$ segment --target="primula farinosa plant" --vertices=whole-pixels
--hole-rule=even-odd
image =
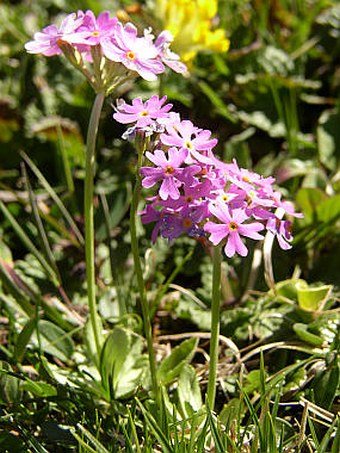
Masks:
[[[145,288],[138,244],[136,223],[139,214],[144,224],[153,223],[152,242],[159,236],[166,238],[170,243],[183,234],[204,239],[213,246],[213,269],[212,312],[209,375],[207,394],[207,404],[213,409],[215,399],[218,350],[221,265],[221,246],[229,259],[236,254],[244,257],[249,253],[245,239],[260,241],[268,234],[277,237],[279,245],[285,250],[291,247],[291,223],[283,215],[296,216],[293,207],[287,202],[281,200],[281,195],[274,187],[274,179],[240,168],[235,160],[230,163],[224,163],[213,154],[217,140],[211,136],[211,132],[197,127],[190,121],[181,119],[179,114],[172,111],[172,105],[166,103],[166,97],[155,96],[144,102],[139,98],[133,100],[131,105],[119,99],[113,116],[116,121],[129,126],[122,137],[134,141],[138,156],[135,187],[131,201],[130,216],[131,245],[142,310],[154,396],[159,405],[160,401],[148,300]],[[50,25],[34,35],[34,39],[26,44],[26,50],[30,53],[47,56],[64,55],[87,79],[96,93],[88,127],[87,140],[84,197],[86,276],[90,322],[96,347],[98,365],[103,341],[101,324],[96,305],[93,205],[93,183],[95,168],[95,148],[100,115],[105,97],[128,80],[134,79],[139,76],[148,81],[153,81],[169,67],[179,73],[186,72],[186,67],[170,49],[172,34],[165,30],[155,37],[149,28],[139,37],[136,27],[130,23],[122,24],[117,18],[104,11],[97,18],[92,11],[79,11],[65,17],[60,26]],[[184,15],[200,22],[200,14],[209,19],[216,8],[203,1],[199,3],[199,16]],[[145,209],[138,214],[138,205],[142,188],[149,190]],[[215,36],[209,27],[200,31],[200,39],[204,37],[213,41]],[[185,33],[180,39],[185,41]]]
[[[122,24],[116,17],[110,17],[110,13],[106,11],[96,16],[89,10],[85,12],[80,11],[67,15],[59,26],[53,24],[36,33],[33,40],[26,43],[25,48],[29,53],[47,56],[64,55],[86,78],[93,88],[96,94],[92,109],[87,133],[84,199],[85,239],[86,272],[88,301],[91,326],[96,347],[97,355],[96,360],[98,366],[103,339],[102,335],[101,322],[97,311],[96,302],[94,241],[94,212],[93,201],[96,141],[100,116],[105,97],[127,81],[135,79],[139,76],[148,81],[153,81],[169,67],[179,73],[186,72],[186,67],[170,49],[172,35],[167,31],[161,32],[157,37],[153,36],[151,29],[145,29],[143,35],[139,36],[136,27],[131,23]],[[146,299],[143,289],[142,272],[140,270],[138,278],[150,364],[153,387],[157,398],[158,392],[151,329]],[[138,254],[138,246],[134,226],[135,206],[133,201],[131,211],[131,234],[136,268],[141,269]]]
[[[239,167],[235,159],[232,163],[224,163],[215,156],[213,150],[217,143],[217,139],[211,137],[211,132],[197,127],[190,121],[181,119],[179,114],[172,111],[172,104],[166,104],[166,97],[153,96],[145,102],[138,98],[133,100],[131,105],[119,100],[113,117],[118,122],[130,125],[123,137],[138,142],[140,151],[145,150],[145,163],[138,167],[142,188],[153,189],[154,193],[147,197],[145,209],[139,213],[144,224],[153,223],[152,241],[155,242],[159,235],[171,242],[183,234],[198,238],[203,238],[214,247],[213,299],[212,310],[212,330],[207,401],[210,407],[214,406],[216,382],[217,346],[219,332],[220,276],[220,247],[223,247],[226,257],[230,258],[237,254],[244,257],[249,253],[244,239],[259,241],[264,240],[264,234],[275,235],[282,250],[291,249],[291,220],[284,219],[284,215],[297,216],[292,205],[281,199],[281,193],[274,188],[274,178],[262,176],[254,172]]]

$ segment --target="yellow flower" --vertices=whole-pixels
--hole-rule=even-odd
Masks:
[[[226,38],[224,30],[220,28],[214,29],[213,21],[217,14],[217,10],[218,4],[217,0],[155,0],[155,14],[162,24],[162,28],[170,31],[174,35],[174,40],[171,47],[173,51],[179,54],[185,63],[190,65],[198,52],[210,51],[215,52],[226,52],[229,48],[230,41]]]

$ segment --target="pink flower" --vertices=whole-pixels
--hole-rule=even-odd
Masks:
[[[166,127],[167,133],[161,134],[160,138],[163,144],[170,146],[175,146],[181,149],[187,150],[189,154],[186,163],[192,163],[194,160],[208,164],[212,163],[211,149],[217,144],[217,139],[210,139],[211,133],[209,130],[204,130],[197,128],[190,120],[184,120],[179,123],[171,124]]]
[[[144,128],[160,118],[167,118],[169,110],[172,108],[172,104],[163,105],[167,98],[165,95],[160,99],[156,94],[143,103],[142,99],[138,98],[133,99],[131,106],[122,100],[118,101],[116,111],[113,116],[116,121],[124,124],[135,123],[136,127]]]
[[[179,151],[175,148],[170,148],[168,151],[168,159],[163,151],[157,149],[154,153],[146,152],[146,157],[157,166],[156,168],[152,167],[142,167],[140,171],[143,177],[142,186],[146,188],[153,187],[157,182],[161,181],[161,185],[159,191],[159,195],[163,200],[167,200],[169,197],[176,200],[180,197],[179,187],[184,183],[190,184],[193,178],[193,174],[197,173],[201,169],[197,166],[182,168],[181,167],[188,153],[185,150]]]
[[[260,222],[244,223],[249,217],[244,210],[240,208],[230,211],[227,205],[221,204],[210,204],[210,213],[223,223],[217,223],[210,221],[205,224],[204,230],[210,234],[209,240],[215,245],[219,244],[222,240],[226,239],[227,241],[224,249],[226,256],[230,258],[236,253],[242,256],[247,256],[248,250],[241,238],[241,236],[248,237],[257,240],[262,240],[263,238],[258,232],[264,229],[264,227]]]
[[[165,30],[159,34],[155,42],[156,47],[159,51],[159,56],[164,64],[168,66],[173,70],[178,73],[184,73],[188,70],[185,64],[179,61],[180,57],[175,53],[170,50],[170,45],[173,40],[174,39],[172,35],[169,31]]]
[[[53,24],[46,27],[40,32],[34,33],[34,39],[25,44],[25,48],[28,53],[37,54],[41,54],[47,56],[52,56],[61,54],[62,52],[60,44],[68,34],[73,33],[81,24],[83,20],[83,16],[79,17],[74,13],[73,13],[66,16],[62,22],[59,28]]]
[[[153,81],[157,79],[156,75],[164,72],[165,68],[158,56],[159,52],[148,35],[141,37],[137,37],[137,29],[133,24],[128,23],[123,26],[121,23],[118,23],[115,30],[114,38],[103,38],[101,42],[102,48],[105,56],[110,60],[121,63],[129,70],[137,72],[144,80]]]
[[[64,39],[71,44],[81,44],[91,46],[100,45],[102,38],[110,38],[114,35],[115,27],[119,20],[115,17],[110,19],[110,13],[107,11],[100,13],[97,18],[91,10],[88,10],[84,13],[78,10],[78,16],[82,17],[82,23],[73,33],[69,33]]]
[[[286,250],[292,248],[290,243],[293,238],[291,234],[291,222],[287,220],[282,220],[278,218],[274,215],[269,217],[266,225],[266,229],[276,236],[278,242],[281,249]]]

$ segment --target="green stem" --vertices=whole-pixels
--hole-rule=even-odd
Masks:
[[[211,329],[210,352],[209,374],[206,399],[208,405],[211,410],[214,410],[216,391],[217,368],[218,358],[218,351],[220,327],[220,299],[221,291],[220,293],[221,281],[221,251],[220,247],[214,247],[213,254],[213,271],[212,294],[211,319]]]
[[[95,158],[96,142],[100,117],[105,97],[105,93],[97,93],[92,109],[87,133],[86,154],[85,180],[84,195],[84,208],[85,230],[85,248],[86,268],[87,290],[90,321],[92,328],[97,352],[99,357],[101,345],[100,344],[100,336],[98,328],[99,318],[96,306],[95,275],[94,231],[94,212],[93,201],[94,185],[95,163]]]
[[[132,197],[130,212],[130,224],[131,246],[134,262],[136,276],[141,304],[145,335],[147,343],[150,370],[153,390],[155,395],[156,402],[159,408],[160,396],[156,372],[156,361],[153,346],[152,329],[149,310],[144,281],[143,274],[139,252],[139,248],[137,234],[137,214],[138,204],[140,196],[141,186],[140,170],[142,163],[144,147],[140,147],[140,149],[137,149],[138,153],[138,159],[136,173],[136,181]]]

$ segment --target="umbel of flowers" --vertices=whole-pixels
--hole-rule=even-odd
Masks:
[[[67,15],[59,26],[53,24],[34,34],[34,39],[26,43],[25,47],[28,53],[50,56],[64,54],[75,67],[83,73],[96,92],[103,92],[107,95],[124,82],[139,76],[149,81],[156,81],[157,75],[165,72],[165,67],[168,66],[175,71],[181,73],[186,71],[186,66],[179,61],[179,57],[170,50],[170,44],[173,39],[172,35],[167,31],[163,31],[156,38],[152,33],[151,29],[145,29],[143,36],[138,36],[137,28],[131,23],[122,24],[116,17],[111,18],[109,11],[104,11],[96,17],[90,9],[85,12],[80,11]]]
[[[146,208],[140,213],[143,224],[154,223],[152,238],[155,242],[158,235],[172,241],[183,233],[193,237],[205,237],[214,245],[223,244],[226,256],[230,258],[236,254],[245,256],[249,253],[243,238],[262,240],[264,232],[269,231],[276,237],[281,248],[285,250],[291,248],[291,221],[283,218],[285,214],[292,216],[298,216],[289,202],[282,201],[281,194],[273,186],[275,179],[271,177],[264,177],[254,172],[239,167],[235,159],[232,163],[224,163],[215,156],[213,150],[217,143],[217,139],[211,137],[211,132],[197,127],[190,121],[181,119],[179,114],[171,111],[172,105],[166,103],[166,97],[153,96],[145,102],[138,98],[133,100],[131,105],[119,100],[113,117],[118,122],[130,125],[123,137],[131,139],[142,134],[148,143],[145,155],[148,164],[141,167],[142,186],[147,189],[154,188],[154,195],[147,198]]]

